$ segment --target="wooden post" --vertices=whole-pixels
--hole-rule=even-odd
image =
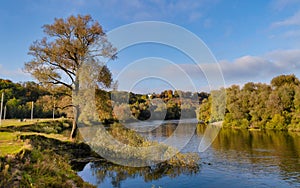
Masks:
[[[31,121],[33,121],[33,112],[34,102],[32,101],[31,114]]]
[[[54,103],[53,112],[53,121],[55,118],[55,105]]]
[[[53,121],[55,118],[55,99],[54,95],[52,95],[53,109]]]
[[[0,116],[0,126],[2,123],[2,115],[3,107],[4,93],[2,93],[1,102]]]
[[[4,115],[3,120],[7,119],[6,118],[6,115],[7,107],[5,104],[4,111]]]

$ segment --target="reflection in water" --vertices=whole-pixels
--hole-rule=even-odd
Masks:
[[[161,187],[193,187],[201,185],[205,187],[222,187],[226,186],[235,187],[300,187],[300,133],[273,131],[253,131],[233,129],[221,129],[221,130],[212,144],[205,152],[200,153],[202,163],[201,168],[193,171],[182,168],[172,168],[169,166],[158,165],[154,167],[136,168],[120,166],[109,163],[90,163],[88,168],[79,173],[85,180],[100,186],[128,187],[135,186],[148,187],[152,185],[164,185]],[[176,128],[176,122],[171,121],[155,129],[149,133],[142,134],[149,139],[163,141],[168,137],[172,136]],[[196,131],[195,135],[183,151],[190,152],[196,152],[206,128],[204,125],[198,125]],[[184,134],[184,130],[176,130],[176,136],[180,137],[180,131]],[[186,127],[194,125],[186,123]]]
[[[264,174],[275,173],[284,180],[291,183],[295,182],[300,183],[300,138],[299,133],[279,131],[253,131],[229,129],[223,129],[219,134],[212,145],[213,150],[215,151],[214,156],[216,161],[225,161],[230,163],[232,167],[241,170],[248,170],[257,175]]]
[[[200,169],[193,169],[173,167],[169,165],[161,164],[155,166],[149,167],[129,167],[116,165],[111,163],[103,162],[99,162],[97,163],[90,163],[90,168],[97,180],[96,184],[101,185],[105,181],[109,181],[113,187],[121,187],[122,181],[129,179],[133,179],[139,177],[143,178],[144,182],[151,182],[159,179],[166,176],[167,177],[174,178],[182,174],[189,175],[197,174]]]
[[[221,126],[209,125],[211,126],[207,126],[205,132],[204,132],[198,148],[198,151],[201,152],[205,152],[208,148],[213,142],[217,136],[221,128]]]

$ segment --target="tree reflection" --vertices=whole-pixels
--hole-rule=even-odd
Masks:
[[[250,131],[242,129],[223,128],[219,133],[212,145],[213,150],[216,152],[212,161],[225,161],[234,166],[239,166],[240,169],[245,168],[252,169],[254,173],[274,173],[274,170],[278,172],[282,179],[295,182],[300,182],[300,137],[299,132],[281,131],[266,130],[264,131]],[[206,127],[198,124],[196,133],[199,136],[203,135]]]
[[[120,187],[122,181],[131,178],[131,179],[139,177],[143,178],[145,182],[150,182],[165,177],[175,178],[176,177],[183,174],[186,175],[191,175],[196,174],[200,172],[200,167],[196,168],[180,167],[170,165],[163,163],[158,164],[154,166],[148,167],[131,167],[116,165],[111,163],[105,162],[95,162],[91,164],[91,169],[93,173],[97,179],[97,184],[100,185],[104,182],[104,180],[110,179],[112,187]]]

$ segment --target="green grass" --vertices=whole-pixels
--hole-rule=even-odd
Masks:
[[[62,128],[57,126],[64,126],[64,120],[62,125],[55,123],[51,123],[56,121],[60,121],[62,119],[56,119],[53,121],[53,119],[35,119],[32,121],[21,122],[16,119],[10,119],[6,120],[3,120],[1,126],[2,130],[0,132],[0,158],[9,155],[14,155],[21,152],[22,150],[30,148],[30,145],[23,140],[20,139],[21,135],[39,135],[63,141],[70,139],[64,135],[60,134],[56,134],[58,130],[51,130],[56,126],[56,128]],[[26,129],[25,132],[23,132],[23,129]]]
[[[4,157],[8,155],[14,155],[21,152],[22,150],[31,148],[30,147],[30,146],[27,142],[23,141],[18,138],[20,134],[21,133],[13,132],[15,133],[5,132],[0,132],[0,157]]]
[[[47,122],[52,121],[59,120],[62,118],[58,119],[54,119],[54,120],[51,118],[47,118],[49,119],[33,119],[32,121],[29,119],[25,120],[27,121],[22,121],[22,122],[18,119],[12,119],[2,120],[0,127],[16,126],[17,127],[22,126],[29,125],[39,122]]]
[[[55,122],[51,119],[41,119],[37,120],[24,122],[20,122],[17,120],[5,120],[0,128],[0,187],[83,187],[95,187],[85,182],[78,176],[69,163],[70,159],[76,158],[77,156],[84,155],[89,147],[71,140],[62,131],[66,130],[70,128],[70,122],[66,119],[62,120],[55,119]]]
[[[66,130],[70,129],[70,124],[69,120],[65,120],[57,122],[43,119],[38,122],[19,122],[16,120],[9,120],[5,126],[0,128],[0,187],[93,187],[82,180],[71,167],[70,161],[74,159],[89,157],[100,157],[93,152],[89,146],[84,143],[71,140],[60,130]],[[125,128],[118,124],[113,124],[109,130],[110,134],[116,138],[121,142],[131,146],[140,147],[156,146],[160,143],[149,142],[134,131]],[[189,172],[199,171],[198,165],[199,155],[185,154],[178,153],[169,160],[162,163],[172,171],[177,168],[183,169]],[[119,150],[112,148],[117,157],[126,157],[129,151],[124,151],[124,147]],[[174,149],[165,145],[160,145],[159,150],[165,150],[164,155],[171,155]],[[147,152],[136,153],[132,158],[142,161],[146,159]],[[106,141],[99,138],[101,142]]]
[[[17,143],[15,142],[11,143],[8,144],[7,142],[6,144],[2,146],[1,144],[0,149],[0,157],[4,157],[8,155],[14,155],[22,151],[24,147],[24,143],[20,142]]]
[[[25,152],[21,155],[17,155],[12,159],[3,161],[2,165],[3,165],[2,171],[0,170],[0,187],[71,187],[95,187],[83,181],[70,166],[67,159],[63,156],[59,155],[54,152],[50,150],[41,150],[34,148],[29,152]],[[0,162],[0,168],[1,166],[1,160]]]
[[[56,140],[63,141],[70,141],[69,137],[65,136],[61,134],[51,134],[53,133],[49,134],[44,133],[28,132],[24,132],[20,135],[38,135],[43,136],[47,138],[58,139]]]
[[[16,139],[16,133],[6,132],[0,132],[0,143],[2,141],[6,141],[11,140],[12,141]]]
[[[56,139],[62,141],[67,141],[70,139],[69,138],[60,134],[48,134],[44,133],[28,132],[22,132],[24,133],[16,132],[0,132],[0,158],[9,155],[14,155],[20,153],[22,150],[31,148],[30,147],[30,146],[26,141],[20,140],[20,137],[23,135],[38,135],[43,136],[49,138]]]

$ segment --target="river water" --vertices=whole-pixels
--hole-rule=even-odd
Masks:
[[[199,153],[201,159],[199,169],[192,171],[181,169],[172,169],[164,167],[153,169],[149,167],[141,168],[125,167],[103,162],[93,163],[89,163],[78,173],[84,180],[100,187],[300,187],[300,132],[264,131],[253,131],[233,129],[221,129],[209,148],[203,152]],[[162,141],[172,135],[177,127],[177,121],[167,121],[149,133],[142,134],[149,139]],[[194,135],[182,152],[198,152],[198,146],[207,127],[198,125]],[[195,124],[186,122],[184,126],[195,126]]]

